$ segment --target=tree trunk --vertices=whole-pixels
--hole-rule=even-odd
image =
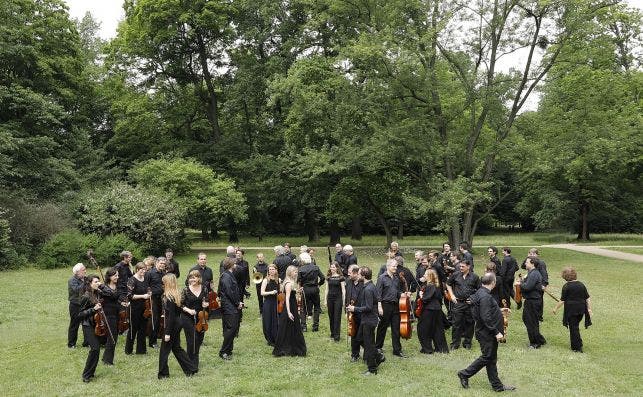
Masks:
[[[216,225],[215,226],[211,226],[210,231],[210,236],[212,240],[217,240],[219,237],[218,229]]]
[[[403,220],[400,219],[398,222],[397,235],[397,239],[399,240],[403,240],[404,236],[404,230],[403,232],[404,225]]]
[[[315,242],[319,241],[319,229],[318,222],[315,210],[311,208],[305,208],[305,228],[307,232],[308,238],[308,242]]]
[[[332,220],[330,224],[330,238],[329,245],[333,246],[338,243],[341,243],[341,234],[337,221],[333,220]]]
[[[208,232],[208,227],[206,226],[202,226],[201,229],[201,236],[202,240],[207,241],[211,240]]]
[[[352,219],[351,239],[353,240],[362,241],[362,237],[361,216],[357,216]]]
[[[237,226],[233,221],[229,221],[228,226],[228,234],[229,236],[228,241],[231,243],[235,243],[239,241],[238,235]]]
[[[206,115],[212,129],[212,141],[217,142],[221,135],[218,117],[218,100],[214,85],[212,76],[209,71],[207,50],[201,34],[198,32],[196,36],[198,45],[199,60],[201,67],[208,94],[207,98]]]
[[[588,241],[590,240],[589,229],[589,223],[588,219],[589,213],[589,204],[586,202],[582,202],[579,209],[580,221],[580,226],[579,230],[578,239]]]

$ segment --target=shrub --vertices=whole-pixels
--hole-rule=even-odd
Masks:
[[[49,269],[63,267],[70,267],[79,262],[87,263],[86,253],[89,248],[94,247],[98,245],[99,239],[94,235],[85,235],[76,230],[68,230],[55,235],[42,246],[41,252],[36,261],[37,266]]]
[[[9,223],[6,219],[0,218],[0,270],[4,270],[12,268],[19,268],[24,262],[24,258],[18,255],[18,254],[9,240],[10,228]],[[0,211],[0,216],[3,214]]]
[[[112,266],[120,261],[120,253],[124,250],[130,251],[134,258],[134,262],[143,258],[143,251],[139,245],[123,234],[117,234],[108,236],[99,240],[98,244],[94,248],[94,255],[99,265],[106,268]]]

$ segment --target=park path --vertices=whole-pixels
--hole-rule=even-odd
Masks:
[[[552,244],[550,245],[543,245],[542,247],[565,249],[607,257],[630,261],[635,262],[643,263],[643,255],[636,254],[617,251],[612,250],[599,247],[593,246],[570,244]]]

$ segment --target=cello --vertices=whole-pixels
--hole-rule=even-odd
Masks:
[[[209,308],[210,311],[216,310],[220,308],[220,305],[218,301],[218,297],[216,292],[215,292],[211,281],[210,286],[210,290],[208,294],[208,298]]]
[[[399,302],[400,324],[400,337],[406,339],[410,339],[412,334],[411,302],[409,296],[407,295],[408,291],[408,285],[405,278],[398,273],[398,277],[403,283],[405,287],[405,293],[400,296]]]

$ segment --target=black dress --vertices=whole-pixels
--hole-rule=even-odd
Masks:
[[[327,299],[326,303],[328,310],[331,337],[336,341],[340,340],[341,321],[343,312],[342,301],[343,299],[341,287],[341,283],[344,282],[344,277],[331,276],[327,278],[328,287]]]
[[[575,351],[582,351],[583,342],[580,335],[579,324],[584,315],[585,317],[585,329],[591,325],[591,320],[588,311],[586,300],[590,297],[584,284],[578,281],[570,281],[563,286],[560,299],[564,302],[563,325],[569,328],[571,349]]]
[[[291,292],[289,301],[291,312],[294,317],[293,321],[289,318],[286,306],[279,316],[277,336],[272,354],[275,356],[306,356],[306,346],[305,341],[301,327],[300,317],[298,312],[294,288]]]
[[[277,299],[277,295],[268,295],[263,297],[263,301],[262,320],[264,337],[269,345],[274,347],[277,336],[278,328]],[[277,282],[269,278],[266,285],[265,290],[267,292],[278,290],[279,287]]]
[[[101,285],[99,288],[99,294],[102,300],[103,310],[106,316],[109,329],[105,337],[105,349],[102,358],[103,363],[109,365],[113,365],[115,350],[115,346],[118,339],[118,327],[119,311],[121,306],[119,301],[120,297],[118,289],[112,289],[107,285]]]

